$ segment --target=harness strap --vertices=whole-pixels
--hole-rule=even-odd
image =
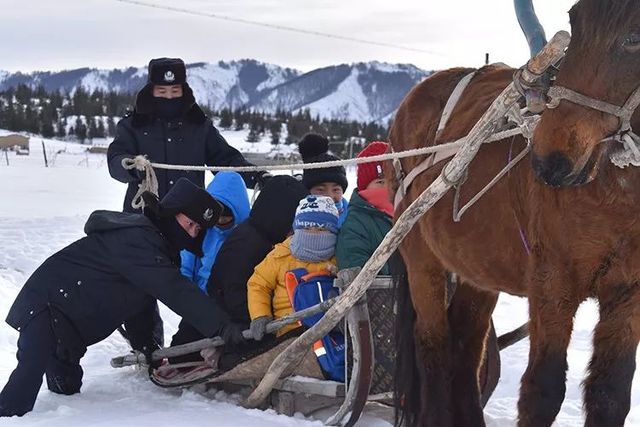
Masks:
[[[406,194],[406,191],[410,185],[415,179],[416,177],[437,163],[441,161],[454,156],[458,152],[459,146],[455,146],[443,150],[430,155],[425,159],[416,167],[411,170],[407,175],[402,178],[400,186],[394,197],[394,209],[396,209]]]
[[[607,113],[619,118],[621,122],[617,134],[623,133],[631,129],[630,121],[633,114],[640,104],[640,87],[636,88],[626,101],[623,106],[618,106],[605,101],[598,100],[585,95],[562,86],[554,86],[549,89],[548,94],[550,101],[547,107],[551,109],[555,108],[559,105],[560,101],[564,99],[573,103],[579,105]]]
[[[458,83],[454,89],[446,103],[441,115],[440,121],[435,136],[435,140],[439,139],[440,135],[445,128],[450,117],[455,107],[459,101],[464,91],[475,75],[477,71],[473,71],[462,78]]]
[[[405,196],[410,185],[417,176],[435,164],[443,160],[453,156],[457,153],[459,146],[447,148],[430,155],[415,168],[405,175],[402,165],[399,158],[394,158],[392,163],[395,171],[396,179],[400,184],[394,196],[394,208],[396,208]],[[477,71],[473,71],[465,76],[459,81],[448,99],[442,112],[438,127],[435,136],[435,140],[437,140],[447,124],[452,112],[455,108],[461,97],[464,91],[475,75]],[[392,146],[390,151],[393,152]]]

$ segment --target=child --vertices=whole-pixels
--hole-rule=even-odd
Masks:
[[[392,226],[393,206],[390,200],[383,173],[383,162],[372,162],[359,164],[357,170],[357,188],[351,196],[349,214],[339,233],[336,254],[339,268],[362,267],[366,263]],[[375,141],[369,144],[359,153],[358,157],[368,157],[383,154],[387,151],[388,143]],[[383,275],[390,275],[388,265],[386,264],[379,273]]]
[[[235,172],[218,172],[207,188],[207,192],[223,205],[223,210],[215,227],[206,231],[202,245],[202,254],[197,255],[188,251],[181,251],[181,270],[182,274],[196,284],[205,294],[210,273],[218,252],[227,237],[236,226],[248,218],[250,210],[250,204],[242,176]]]
[[[247,292],[249,313],[252,320],[250,328],[254,339],[261,340],[265,333],[266,325],[271,321],[289,314],[293,311],[285,284],[285,275],[288,271],[299,268],[306,268],[309,273],[332,269],[335,265],[334,254],[338,228],[338,212],[331,197],[310,195],[300,201],[293,223],[294,234],[282,243],[278,244],[256,268],[247,285]],[[277,333],[278,338],[299,326],[293,324],[281,328]]]
[[[348,210],[348,201],[342,197],[348,185],[345,168],[341,166],[318,169],[304,169],[302,183],[309,189],[310,194],[315,195],[321,195],[331,197],[334,201],[339,214],[338,229],[342,226],[346,218]],[[324,137],[320,135],[312,133],[307,133],[300,141],[298,145],[300,154],[304,163],[318,163],[339,160],[336,156],[328,153],[329,141]]]

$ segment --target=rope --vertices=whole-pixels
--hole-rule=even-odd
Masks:
[[[156,175],[148,159],[143,155],[139,155],[133,158],[124,158],[121,163],[124,169],[129,170],[134,170],[144,171],[145,177],[138,186],[138,190],[132,200],[131,204],[134,209],[142,209],[145,205],[142,195],[145,191],[149,191],[158,196],[158,183]]]
[[[145,177],[138,186],[138,190],[132,200],[131,206],[135,209],[140,209],[144,207],[144,202],[142,198],[142,193],[149,191],[158,196],[158,183],[154,168],[169,170],[202,171],[221,172],[219,171],[252,172],[286,170],[298,170],[319,169],[340,166],[345,166],[376,162],[430,154],[461,147],[466,141],[467,137],[463,137],[453,142],[438,145],[367,157],[331,161],[325,162],[276,165],[250,166],[208,166],[176,165],[152,162],[144,155],[138,155],[132,158],[124,158],[121,163],[124,169],[144,171]],[[516,128],[495,133],[486,139],[485,143],[495,142],[512,136],[521,133],[520,129]]]

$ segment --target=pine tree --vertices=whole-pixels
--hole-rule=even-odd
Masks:
[[[277,146],[280,142],[281,127],[281,123],[278,121],[272,121],[269,126],[269,130],[271,134],[271,144]]]
[[[59,120],[58,121],[56,127],[56,134],[55,136],[62,139],[66,137],[66,131],[67,121],[64,117]]]
[[[75,126],[75,135],[79,142],[83,144],[84,144],[85,141],[87,136],[87,128],[86,126],[81,119],[79,115],[76,119]]]
[[[223,108],[220,112],[220,119],[219,126],[224,129],[230,129],[233,124],[233,114],[230,109],[226,108]]]
[[[112,116],[108,116],[107,123],[106,136],[113,137],[116,135],[116,127],[114,119]]]
[[[98,133],[97,128],[96,121],[94,117],[87,117],[87,136],[89,140],[93,140],[93,139],[98,137]]]
[[[251,143],[255,143],[259,141],[260,140],[260,136],[256,126],[255,125],[251,125],[249,133],[247,136],[246,141]]]

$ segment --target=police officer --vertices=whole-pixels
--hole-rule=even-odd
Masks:
[[[214,225],[221,211],[221,205],[206,192],[186,179],[180,179],[160,202],[150,193],[145,193],[144,198],[149,205],[144,214],[98,211],[92,212],[85,226],[86,236],[51,256],[28,279],[12,306],[6,322],[19,331],[17,358],[18,364],[0,395],[0,416],[22,415],[32,410],[45,373],[48,387],[54,393],[69,395],[80,391],[83,373],[79,363],[87,347],[103,340],[124,322],[134,349],[144,352],[147,357],[158,347],[153,341],[153,323],[149,312],[154,310],[157,298],[208,337],[220,335],[231,348],[244,342],[241,325],[231,322],[227,314],[213,299],[208,297],[182,275],[177,267],[180,249],[188,249],[197,252],[201,250],[203,230]]]
[[[186,68],[182,59],[166,58],[158,58],[150,60],[148,68],[148,83],[137,93],[135,109],[118,123],[116,136],[108,150],[108,165],[111,176],[117,180],[128,184],[124,205],[124,212],[134,212],[131,202],[138,189],[141,178],[138,171],[123,169],[122,158],[131,158],[137,155],[146,155],[151,162],[185,165],[233,166],[252,166],[237,150],[229,145],[196,103],[192,90],[186,81]],[[185,177],[200,187],[204,187],[204,172],[157,169],[158,193],[161,199],[180,177]],[[269,173],[242,173],[247,188],[254,188],[256,182],[269,178]]]
[[[180,58],[156,58],[148,63],[148,82],[137,94],[135,108],[133,112],[118,123],[116,136],[108,150],[108,166],[111,177],[128,184],[123,207],[124,212],[135,212],[132,202],[142,178],[139,171],[125,169],[122,165],[122,159],[145,154],[149,160],[155,162],[183,165],[252,166],[237,150],[229,145],[196,103],[192,90],[186,81],[186,66]],[[204,172],[157,169],[155,171],[158,181],[158,194],[161,198],[181,177],[185,177],[200,187],[204,187]],[[248,188],[254,188],[256,183],[263,184],[272,175],[262,172],[241,174]],[[154,337],[160,345],[164,342],[162,321],[157,308],[151,313],[155,327]],[[121,330],[127,338],[127,333]]]

